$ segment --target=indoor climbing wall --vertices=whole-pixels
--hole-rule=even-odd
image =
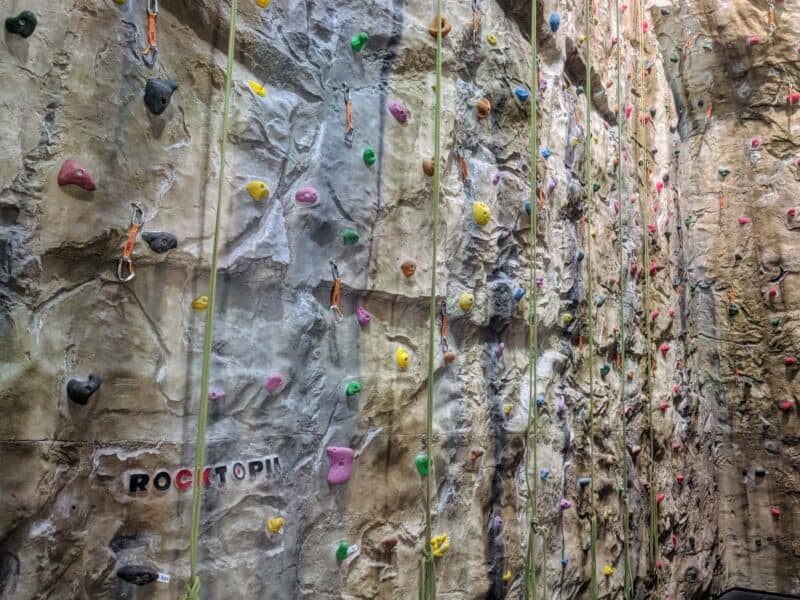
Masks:
[[[0,292],[2,315],[0,422],[0,598],[178,598],[187,588],[193,490],[203,487],[198,559],[203,598],[414,598],[417,593],[429,514],[438,598],[704,598],[736,586],[800,595],[800,392],[797,381],[800,353],[800,5],[795,1],[444,0],[440,20],[434,3],[420,0],[239,0],[226,151],[220,151],[231,0],[79,0],[71,2],[0,1],[6,27],[0,51],[0,124]],[[204,469],[194,468],[218,186],[224,161]],[[433,206],[437,176],[441,186],[437,261],[432,261]],[[435,270],[432,366],[428,366],[432,275]],[[440,174],[436,172],[434,131],[441,126]],[[438,44],[443,74],[436,88]]]

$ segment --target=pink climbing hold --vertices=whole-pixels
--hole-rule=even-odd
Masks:
[[[663,342],[659,348],[659,349],[663,357],[666,357],[667,353],[670,351],[671,347],[669,343]]]
[[[643,33],[647,33],[649,30],[649,23],[645,20],[643,21],[642,22],[642,31]]]
[[[682,485],[683,484],[685,480],[685,476],[682,474],[680,473],[676,475],[676,482],[680,485]]]
[[[360,326],[364,327],[368,325],[372,321],[372,316],[366,309],[361,306],[357,306],[356,311],[356,317],[358,322]]]
[[[559,504],[561,510],[566,510],[570,508],[571,507],[571,503],[568,499],[564,498],[562,498]]]
[[[633,111],[633,105],[629,104],[625,106],[624,111],[626,119],[630,119],[631,116]]]
[[[654,321],[659,317],[660,313],[657,309],[651,312],[650,317],[651,321]]]
[[[800,92],[791,92],[787,97],[787,103],[791,105],[797,104],[800,100]]]
[[[278,373],[274,373],[267,376],[264,381],[264,386],[269,394],[274,394],[280,391],[284,386],[286,382],[284,376]]]
[[[611,40],[611,45],[612,47],[617,44],[618,38],[617,40],[617,36],[612,36],[610,42]]]
[[[500,359],[503,355],[505,348],[505,344],[501,341],[496,347],[494,352],[495,358]]]
[[[680,449],[682,445],[680,441],[675,441],[674,443],[673,441],[672,447],[673,451],[678,452]]]
[[[395,101],[388,103],[388,110],[397,121],[402,124],[406,123],[410,115],[408,109],[401,103]]]
[[[664,185],[662,181],[658,181],[655,186],[657,193],[661,193],[663,191]]]
[[[660,504],[665,500],[666,496],[664,492],[661,492],[657,494],[656,499],[657,504],[661,505]]]
[[[217,389],[213,389],[208,391],[208,401],[215,401],[220,399],[225,396],[225,391]]]
[[[663,565],[663,560],[659,559],[658,559],[656,563],[656,567],[660,570],[663,569],[664,563]]]
[[[751,141],[751,147],[752,149],[756,149],[760,148],[761,144],[761,142],[759,138],[753,138]]]
[[[310,186],[306,186],[298,189],[295,195],[295,199],[298,204],[306,206],[312,206],[318,201],[318,194],[316,189]]]
[[[767,293],[767,296],[772,299],[773,298],[777,297],[778,293],[778,289],[774,287],[770,287]]]
[[[620,210],[620,203],[618,200],[614,200],[614,205],[615,213],[617,213],[618,214]]]
[[[662,400],[658,405],[658,409],[663,413],[666,411],[669,405],[668,402]]]
[[[330,460],[330,466],[327,477],[328,483],[332,485],[341,484],[347,482],[351,474],[354,457],[354,452],[351,448],[339,447],[327,447],[326,452]]]
[[[756,35],[752,35],[747,38],[747,42],[749,46],[755,46],[759,44],[760,42],[760,38]]]
[[[782,401],[784,402],[780,403],[779,408],[782,412],[788,412],[790,411],[792,407],[792,403],[789,401]]]
[[[650,264],[649,265],[649,272],[651,276],[655,276],[657,272],[660,268],[658,264],[655,260],[651,260]]]
[[[70,158],[64,161],[58,173],[58,183],[60,186],[71,185],[76,185],[87,191],[95,191],[96,185],[88,171],[75,160]]]
[[[781,515],[781,510],[779,506],[772,506],[771,509],[771,514],[773,518],[778,519]]]
[[[679,396],[681,391],[681,389],[680,384],[676,383],[672,385],[672,390],[673,396]]]
[[[746,225],[750,223],[750,219],[748,217],[744,216],[740,216],[739,218],[738,216],[738,222],[741,226]]]
[[[675,316],[675,310],[674,308],[670,308],[668,311],[668,315],[671,319],[672,318]]]
[[[784,359],[784,364],[787,366],[794,366],[797,362],[797,358],[793,356],[786,356]]]
[[[787,215],[790,220],[793,220],[795,217],[797,212],[796,207],[792,207],[787,210]]]
[[[671,541],[672,549],[676,551],[678,543],[678,538],[676,534],[672,533],[671,536]]]
[[[620,6],[621,13],[624,14],[627,10],[628,9],[628,5],[624,3]]]
[[[638,271],[638,265],[635,259],[631,261],[631,264],[629,269],[630,273],[632,276],[636,276],[636,275]]]

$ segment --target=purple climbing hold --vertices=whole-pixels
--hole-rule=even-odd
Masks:
[[[548,182],[547,189],[547,196],[552,195],[552,194],[555,190],[557,186],[557,180],[555,177],[551,177]]]
[[[495,516],[493,522],[494,528],[496,532],[500,532],[503,528],[504,522],[503,518],[500,516]]]
[[[410,115],[409,111],[403,104],[399,102],[393,101],[388,104],[388,110],[397,121],[402,124],[406,123]]]
[[[208,401],[214,401],[219,400],[225,396],[225,391],[218,389],[213,389],[208,391]]]
[[[351,448],[339,447],[327,447],[326,452],[330,460],[330,466],[327,477],[328,483],[334,485],[345,483],[349,479],[352,469],[354,456],[354,452]]]
[[[357,306],[356,311],[356,317],[358,322],[360,326],[364,327],[370,324],[372,319],[372,315],[364,308],[360,306]]]
[[[282,374],[278,373],[272,373],[267,376],[264,381],[264,386],[269,394],[275,394],[282,390],[286,383],[286,380]]]
[[[298,189],[295,195],[296,202],[303,206],[313,206],[318,201],[318,194],[316,189],[310,186],[306,186]]]
[[[566,510],[570,508],[571,507],[571,503],[568,499],[564,498],[562,498],[559,504],[559,505],[562,510]]]
[[[500,182],[500,178],[501,178],[500,172],[495,172],[492,176],[491,180],[494,185],[496,185]]]
[[[566,407],[565,398],[563,394],[559,394],[557,402],[557,414],[562,417],[566,410]]]
[[[544,278],[541,276],[536,276],[535,281],[537,288],[542,288],[544,282]]]
[[[505,344],[501,341],[496,347],[494,352],[495,358],[500,359],[503,355],[505,348]]]

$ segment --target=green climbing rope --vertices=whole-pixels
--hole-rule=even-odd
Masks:
[[[591,573],[590,596],[592,600],[598,599],[597,563],[597,521],[596,516],[594,418],[595,409],[594,398],[594,320],[592,253],[593,200],[594,195],[591,156],[592,133],[591,128],[591,39],[592,17],[589,0],[585,0],[585,26],[586,30],[585,75],[586,119],[585,144],[585,183],[587,191],[586,221],[588,233],[586,258],[587,274],[588,350],[589,385],[589,422],[590,472],[590,495]]]
[[[205,460],[205,440],[208,410],[208,393],[215,310],[219,240],[222,202],[224,183],[225,162],[229,124],[230,98],[232,83],[237,11],[238,0],[231,0],[231,5],[226,73],[224,96],[218,188],[208,300],[204,338],[200,404],[194,474],[194,482],[192,500],[192,517],[190,533],[190,578],[181,600],[200,600],[200,580],[197,567],[202,491],[202,471]]]
[[[538,298],[536,257],[538,229],[538,202],[537,198],[538,178],[537,128],[538,94],[538,39],[537,6],[536,0],[531,1],[531,50],[530,111],[529,152],[530,159],[529,174],[531,217],[529,236],[529,299],[528,420],[524,442],[526,463],[525,474],[529,505],[530,521],[525,568],[525,581],[526,595],[529,600],[536,600],[538,588],[534,555],[535,540],[539,531],[538,516],[538,456],[537,452],[538,430],[538,411],[534,400],[537,395],[537,383],[536,368],[538,360],[538,317],[537,312]],[[544,583],[546,587],[546,546],[542,545],[542,566]],[[528,460],[529,451],[532,453],[533,467],[529,469]],[[531,430],[534,438],[531,444]]]
[[[434,179],[432,203],[432,255],[429,327],[429,346],[427,372],[426,437],[426,452],[429,461],[432,457],[433,447],[434,373],[435,338],[436,320],[436,287],[437,253],[439,222],[439,208],[441,188],[441,145],[440,141],[441,121],[442,26],[437,26],[435,66],[436,65],[434,138]],[[432,483],[433,472],[431,468],[426,477],[426,503],[425,542],[420,561],[420,574],[418,594],[420,600],[434,600],[436,596],[436,583],[435,560],[431,549],[432,529],[432,515],[433,494]],[[436,1],[436,22],[441,24],[442,6],[441,0]]]
[[[621,84],[621,71],[622,39],[620,25],[620,0],[617,0],[615,17],[617,45],[616,66],[617,123],[616,172],[617,196],[619,204],[618,219],[619,279],[620,291],[619,316],[620,387],[619,391],[621,435],[622,440],[620,445],[623,480],[620,489],[621,510],[623,529],[623,567],[624,571],[623,590],[623,600],[632,600],[633,586],[631,567],[628,487],[629,475],[628,468],[627,433],[625,408],[625,354],[626,350],[625,327],[625,313],[624,306],[627,283],[625,264],[624,237],[624,205],[622,183],[622,146],[624,138]]]

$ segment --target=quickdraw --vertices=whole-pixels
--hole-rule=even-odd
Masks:
[[[473,44],[477,44],[480,25],[480,15],[478,5],[478,0],[472,0],[471,4],[472,8],[472,22]]]
[[[133,208],[130,226],[128,232],[128,237],[124,246],[123,255],[120,259],[117,266],[117,276],[120,282],[125,282],[132,280],[135,276],[135,271],[131,255],[134,248],[137,234],[140,227],[144,224],[143,215],[143,211],[140,205],[133,203]],[[127,274],[125,273],[127,267]]]
[[[338,320],[342,320],[343,315],[339,305],[341,281],[340,280],[338,268],[334,260],[330,260],[331,272],[333,279],[333,287],[331,293],[331,304],[330,309],[336,316]]]
[[[774,32],[777,26],[775,10],[775,4],[774,0],[769,0],[768,4],[769,6],[769,33],[771,36]]]
[[[469,172],[466,160],[464,156],[463,152],[459,152],[458,154],[460,165],[461,174],[465,184],[469,184]]]
[[[350,93],[350,87],[345,81],[343,84],[346,115],[346,127],[344,137],[345,145],[350,148],[352,145],[354,134],[352,108]]]
[[[441,335],[441,344],[443,352],[447,352],[449,349],[449,345],[447,339],[447,329],[448,319],[447,314],[446,303],[443,301],[441,305],[440,313],[441,319],[440,333]]]
[[[158,0],[147,0],[148,29],[147,34],[148,45],[143,51],[142,59],[144,64],[150,68],[154,68],[158,54],[156,32],[156,18],[158,14]]]

